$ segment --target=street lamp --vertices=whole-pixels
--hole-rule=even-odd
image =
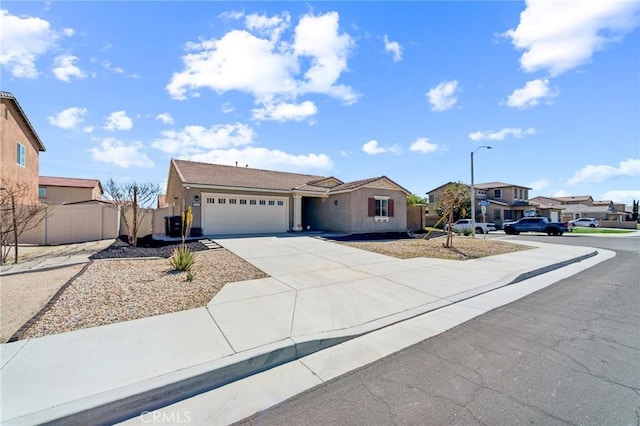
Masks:
[[[472,151],[470,156],[471,160],[471,234],[474,239],[475,237],[475,198],[474,175],[474,153],[482,148],[491,149],[493,148],[490,146],[481,146]]]

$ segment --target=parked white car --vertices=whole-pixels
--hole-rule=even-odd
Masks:
[[[451,228],[453,232],[460,232],[471,231],[472,222],[471,219],[461,219],[456,222],[452,224]],[[496,231],[495,223],[477,222],[475,224],[475,232],[478,234],[482,234],[487,233],[491,231]],[[448,231],[450,224],[445,224],[445,231]]]
[[[593,228],[598,227],[598,224],[596,219],[592,218],[581,218],[570,221],[569,222],[569,226],[572,227],[588,227]]]

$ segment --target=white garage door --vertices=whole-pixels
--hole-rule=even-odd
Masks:
[[[253,196],[222,194],[203,194],[202,198],[203,202],[202,212],[203,220],[202,228],[205,235],[218,234],[271,233],[288,231],[288,199],[284,197]]]

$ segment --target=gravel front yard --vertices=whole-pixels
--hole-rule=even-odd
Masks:
[[[454,235],[452,248],[444,248],[445,238],[425,239],[404,239],[381,241],[344,242],[345,245],[394,257],[404,259],[420,257],[436,258],[458,260],[464,260],[508,253],[529,249],[532,247],[478,237],[474,238]]]
[[[186,282],[186,273],[172,273],[168,259],[97,260],[90,264],[85,271],[68,286],[47,312],[43,315],[23,334],[22,339],[42,336],[173,312],[205,306],[226,283],[267,277],[266,274],[225,249],[217,249],[197,252],[194,268],[195,277],[192,282]]]

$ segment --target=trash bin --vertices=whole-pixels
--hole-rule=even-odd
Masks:
[[[182,223],[181,216],[165,216],[165,234],[170,237],[181,237],[182,231]]]
[[[194,238],[197,238],[202,237],[202,229],[198,227],[194,227],[196,228],[191,228],[190,236]]]

